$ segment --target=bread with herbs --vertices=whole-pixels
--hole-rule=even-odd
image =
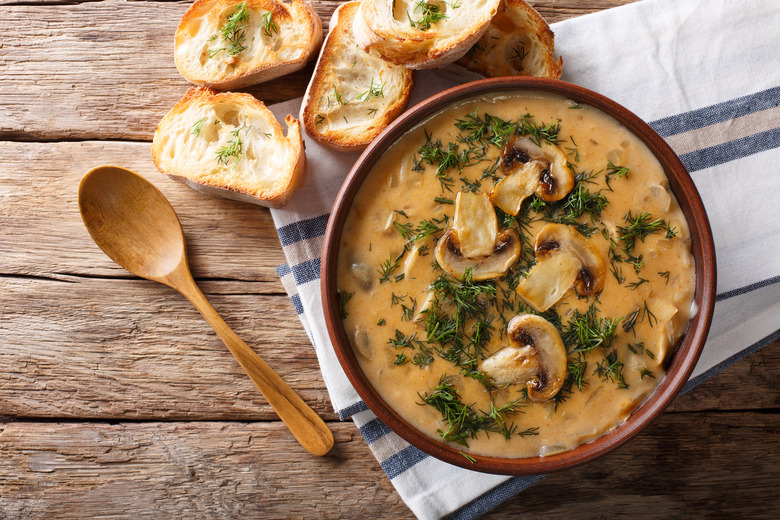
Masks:
[[[268,107],[247,93],[223,93],[202,87],[190,89],[185,95],[161,120],[155,132],[152,147],[153,160],[160,171],[197,189],[211,194],[270,207],[278,207],[286,203],[295,191],[303,182],[305,174],[305,154],[299,121],[291,116],[286,116],[287,136]]]
[[[439,1],[432,2],[409,0],[362,0],[354,25],[355,39],[364,51],[374,50],[385,60],[414,69],[421,69],[441,67],[462,57],[480,38],[501,4],[501,0]]]
[[[341,5],[334,13],[330,23],[330,31],[320,53],[316,68],[305,95],[300,117],[307,133],[322,144],[341,151],[357,151],[363,149],[391,122],[406,108],[411,94],[413,82],[413,71],[401,66],[392,64],[382,59],[373,51],[365,52],[356,46],[352,31],[353,21],[361,2],[352,1]]]
[[[226,90],[239,88],[271,80],[303,68],[322,41],[321,20],[308,0],[291,0],[287,3],[276,0],[197,0],[185,13],[176,31],[174,45],[175,64],[182,75],[189,81],[197,85]]]
[[[562,70],[562,58],[554,58],[554,34],[543,18],[528,4],[523,0],[505,0],[505,4],[492,20],[481,38],[455,65],[459,65],[484,77],[513,76],[531,76],[553,78],[559,78]],[[450,68],[456,73],[462,72],[456,68]]]

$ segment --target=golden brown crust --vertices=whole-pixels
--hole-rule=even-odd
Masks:
[[[246,0],[247,8],[256,12],[268,12],[280,31],[267,36],[279,38],[282,44],[275,45],[284,51],[269,51],[258,46],[241,53],[234,59],[223,53],[219,53],[213,58],[208,58],[209,50],[219,47],[219,37],[215,38],[227,17],[240,2],[236,0],[197,0],[185,13],[177,29],[174,44],[175,63],[181,74],[193,84],[224,90],[241,88],[271,80],[303,68],[322,42],[322,28],[321,19],[308,0],[290,0],[286,3],[275,0]],[[265,42],[260,15],[250,16],[251,23],[246,29],[246,42]]]
[[[363,0],[355,22],[355,37],[362,50],[374,50],[386,60],[392,63],[414,69],[422,69],[442,67],[462,57],[481,37],[501,4],[501,0],[487,0],[443,3],[440,7],[446,11],[446,17],[423,31],[411,22],[415,10],[416,2],[400,2],[396,7],[396,2],[391,0]]]
[[[307,134],[324,145],[343,152],[353,152],[362,150],[406,108],[413,88],[413,72],[405,68],[383,62],[377,55],[365,53],[356,47],[352,33],[353,20],[361,2],[348,2],[338,7],[330,23],[330,31],[322,48],[315,71],[306,92],[300,116]],[[376,85],[384,84],[383,95],[374,99],[372,105],[355,98],[373,84],[376,77]],[[356,84],[354,79],[342,77],[345,71],[338,69],[351,61],[355,61],[347,72],[351,75],[356,74],[355,70],[360,66],[363,77],[368,72],[370,83],[363,78],[364,84]],[[342,117],[353,122],[356,126],[341,128],[330,123],[342,123]],[[340,93],[338,101],[334,95],[334,91]],[[359,108],[362,103],[366,108]]]
[[[302,185],[305,175],[305,152],[299,122],[289,114],[285,119],[288,129],[286,138],[282,127],[265,105],[249,94],[217,92],[207,87],[190,88],[162,119],[156,129],[152,146],[152,158],[159,171],[196,189],[210,194],[270,207],[279,207],[287,202],[297,188]],[[282,164],[271,171],[261,171],[263,164],[251,163],[249,157],[237,157],[234,164],[218,162],[215,151],[229,136],[233,136],[236,128],[240,129],[247,149],[256,146],[259,155],[270,146],[280,158]],[[205,120],[196,136],[193,129],[199,122]],[[208,139],[205,134],[212,124],[216,127]],[[260,138],[261,143],[249,141]]]
[[[521,75],[554,78],[559,78],[562,70],[562,58],[554,59],[554,33],[539,13],[523,0],[505,0],[504,6],[494,18],[479,42],[467,54],[455,63],[486,77],[511,76]]]

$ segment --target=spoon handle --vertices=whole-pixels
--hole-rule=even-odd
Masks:
[[[324,422],[281,378],[278,374],[253,351],[223,320],[211,305],[190,276],[189,280],[174,287],[190,301],[209,323],[271,406],[303,447],[313,454],[320,456],[325,455],[332,448],[334,441],[333,434]]]

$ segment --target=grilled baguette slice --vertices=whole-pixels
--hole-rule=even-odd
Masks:
[[[298,120],[288,115],[286,121],[288,129],[286,138],[281,126],[263,103],[246,93],[220,93],[205,87],[189,89],[182,99],[163,117],[155,132],[152,147],[153,160],[160,171],[199,190],[215,195],[269,207],[278,207],[286,203],[296,189],[303,183],[305,172],[304,146]]]
[[[462,57],[480,38],[498,10],[501,0],[462,0],[421,2],[416,0],[363,0],[354,23],[355,39],[364,51],[376,50],[385,60],[414,69],[421,69],[442,67]]]
[[[322,41],[321,20],[308,0],[290,0],[289,4],[277,0],[197,0],[183,16],[175,35],[174,55],[177,68],[188,81],[197,85],[226,90],[239,88],[271,80],[303,68]]]
[[[305,95],[300,117],[308,134],[322,144],[341,151],[359,151],[369,144],[382,130],[404,110],[408,103],[413,85],[413,71],[384,61],[374,52],[367,53],[358,48],[353,37],[352,24],[360,2],[353,1],[341,5],[334,13],[330,23],[330,31],[320,53],[316,68]]]
[[[562,70],[562,58],[554,59],[554,34],[541,16],[523,0],[505,0],[505,5],[493,19],[481,39],[456,64],[464,67],[485,77],[510,76],[532,76],[552,78],[559,78]]]

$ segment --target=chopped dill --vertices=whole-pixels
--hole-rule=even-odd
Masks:
[[[206,118],[201,118],[200,120],[196,121],[193,125],[191,133],[196,136],[199,136]]]
[[[263,15],[262,20],[263,31],[266,36],[271,37],[274,33],[279,34],[279,28],[276,23],[273,22],[272,17],[272,12],[268,11]]]
[[[211,41],[221,36],[221,42],[228,44],[228,48],[224,46],[210,51],[209,58],[212,58],[222,51],[226,51],[231,57],[236,56],[242,52],[247,48],[244,43],[246,38],[245,29],[249,22],[249,13],[245,1],[237,5],[233,11],[227,18],[225,23],[220,30],[218,35],[212,36]]]
[[[355,100],[362,101],[369,101],[373,97],[379,98],[380,97],[384,97],[384,90],[385,82],[374,84],[374,79],[372,76],[368,89],[355,97]]]
[[[342,319],[346,319],[348,317],[347,306],[348,303],[354,294],[354,293],[338,291],[339,305]]]

